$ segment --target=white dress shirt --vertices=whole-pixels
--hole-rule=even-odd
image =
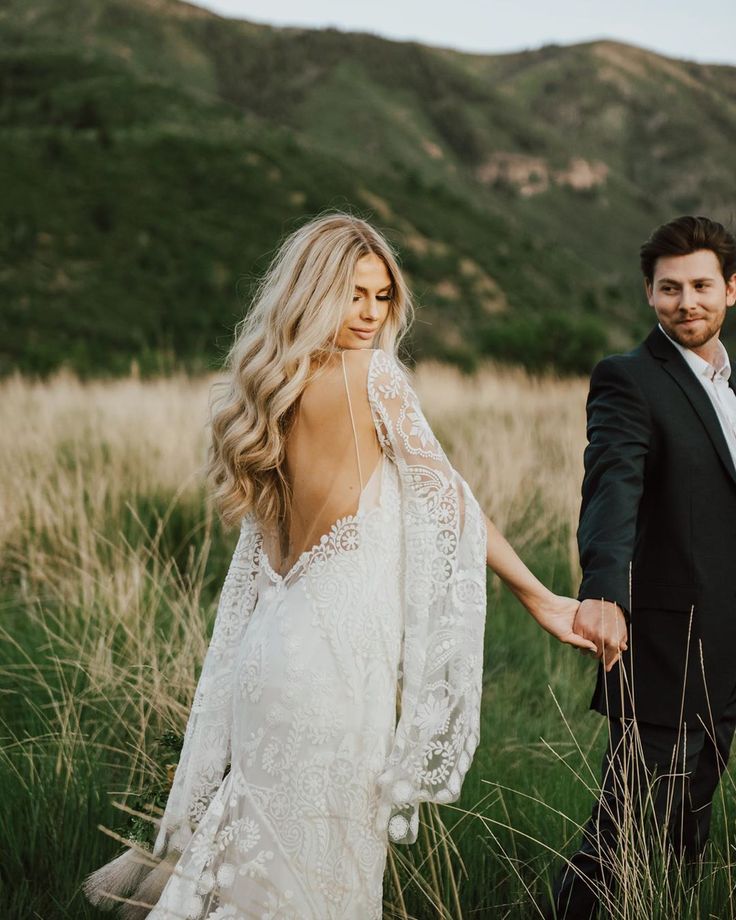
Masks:
[[[736,395],[728,383],[731,373],[731,367],[726,349],[720,341],[717,342],[718,355],[714,364],[709,363],[690,349],[684,347],[669,336],[660,324],[659,328],[662,332],[683,356],[688,365],[705,390],[715,410],[728,446],[733,462],[736,467]]]

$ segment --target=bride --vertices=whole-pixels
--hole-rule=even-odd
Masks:
[[[497,573],[542,627],[565,643],[593,648],[571,630],[578,602],[552,594],[533,576],[479,507],[466,483],[450,464],[425,419],[396,352],[410,316],[410,295],[389,244],[371,225],[339,212],[313,220],[286,239],[263,281],[228,358],[229,384],[213,416],[210,468],[222,519],[241,528],[186,729],[183,748],[152,855],[131,848],[88,878],[84,888],[92,901],[108,907],[125,899],[124,916],[164,920],[380,918],[388,840],[409,844],[416,839],[418,803],[456,801],[478,742],[486,594],[486,564]]]

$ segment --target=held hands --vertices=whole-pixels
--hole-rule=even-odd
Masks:
[[[591,599],[586,599],[580,604],[573,625],[576,633],[595,645],[595,657],[601,659],[606,672],[610,671],[628,646],[628,634],[626,622],[621,608],[613,602]]]
[[[560,641],[569,644],[597,657],[597,645],[588,637],[577,633],[573,628],[580,605],[578,601],[572,598],[556,595],[550,592],[546,592],[543,597],[527,607],[540,626]]]
[[[628,646],[628,634],[626,622],[622,611],[615,603],[588,599],[581,603],[574,599],[546,592],[542,598],[527,606],[539,625],[560,641],[572,645],[590,656],[601,659],[607,673],[611,670]]]

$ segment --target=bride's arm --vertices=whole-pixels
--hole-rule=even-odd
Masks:
[[[585,649],[596,651],[595,644],[575,634],[572,629],[579,602],[571,598],[555,595],[530,571],[505,538],[490,520],[485,516],[487,534],[486,563],[500,578],[535,619],[539,625],[561,641]]]
[[[467,500],[474,501],[458,473],[453,469],[423,415],[417,398],[400,369],[389,356],[379,353],[373,367],[371,400],[376,416],[377,430],[383,446],[411,471],[413,486],[421,488],[422,483],[431,484],[433,473],[446,482],[457,503],[457,524],[461,533],[464,529],[465,505]],[[571,598],[557,596],[544,586],[530,571],[498,530],[478,508],[476,513],[486,521],[486,560],[488,565],[504,582],[542,627],[560,640],[580,648],[596,651],[594,644],[574,633],[572,627],[579,603]],[[366,352],[351,357],[363,364],[363,375],[368,373],[373,352]]]

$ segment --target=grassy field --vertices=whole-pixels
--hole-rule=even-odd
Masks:
[[[83,383],[61,374],[42,384],[11,376],[0,384],[0,597],[2,604],[0,663],[2,693],[0,838],[2,842],[0,916],[9,920],[80,920],[99,916],[82,898],[78,886],[86,873],[114,855],[120,845],[97,826],[125,831],[128,818],[115,803],[134,804],[141,789],[165,780],[167,760],[157,743],[164,730],[182,731],[235,534],[223,534],[206,496],[202,475],[210,378],[127,379]],[[587,710],[595,665],[540,632],[508,593],[490,583],[482,742],[459,804],[426,814],[418,846],[393,850],[386,886],[386,918],[522,918],[539,916],[533,903],[544,896],[563,852],[568,854],[591,805],[604,741],[604,721]],[[574,534],[584,438],[584,382],[529,378],[520,372],[487,368],[471,379],[444,367],[423,365],[417,383],[429,415],[455,463],[472,485],[483,506],[539,575],[558,591],[573,592],[577,578]],[[713,819],[713,848],[700,876],[686,877],[666,865],[666,856],[640,848],[635,828],[620,871],[626,892],[607,912],[615,920],[733,917],[732,849],[727,815],[734,812],[734,784],[727,777]]]

